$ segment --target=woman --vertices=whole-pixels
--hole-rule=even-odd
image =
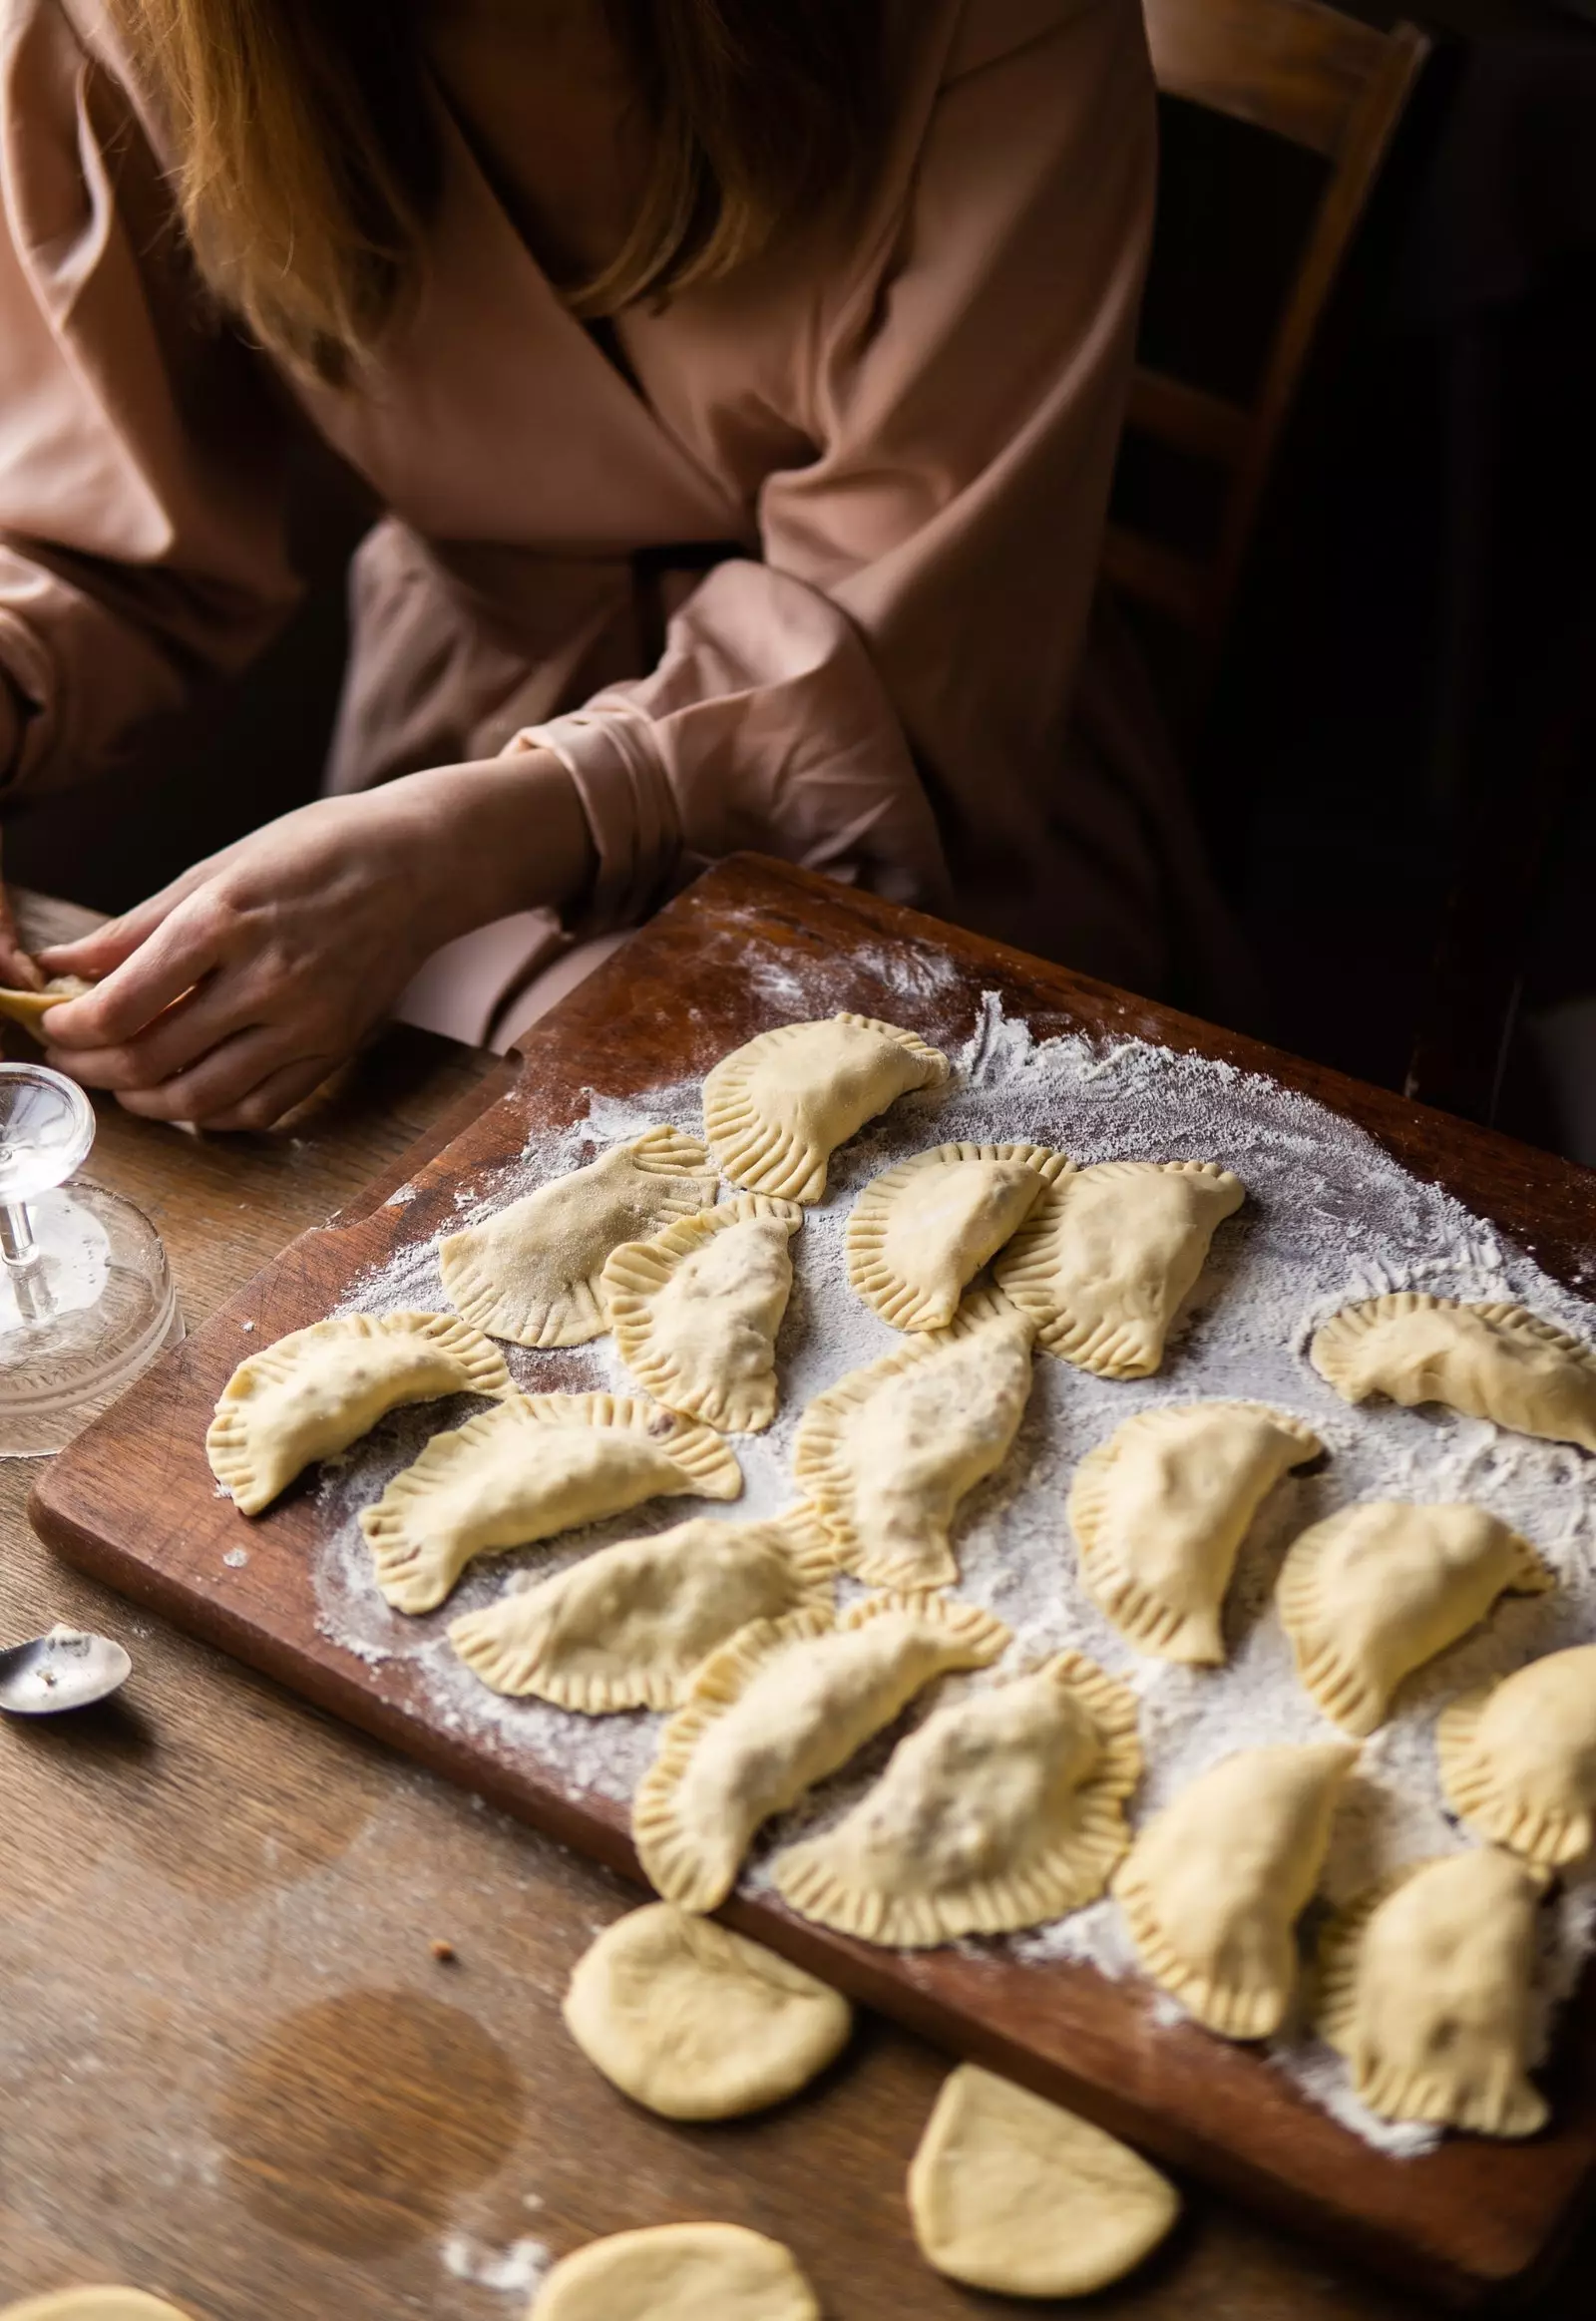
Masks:
[[[1151,214],[1155,127],[1139,0],[0,0],[0,773],[14,796],[112,765],[203,678],[243,664],[291,607],[283,459],[306,423],[367,481],[387,512],[356,557],[352,659],[325,798],[261,829],[42,967],[105,980],[50,1015],[53,1061],[151,1117],[261,1127],[299,1099],[401,997],[467,1036],[506,1036],[548,997],[551,962],[638,921],[707,859],[749,845],[855,880],[1147,989],[1165,980],[1172,939],[1201,946],[1210,907],[1178,789],[1129,751],[1115,769],[1070,720],[1093,681],[1083,648]]]

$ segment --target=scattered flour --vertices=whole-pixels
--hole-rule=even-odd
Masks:
[[[1223,1227],[1158,1377],[1116,1384],[1039,1354],[1028,1415],[1004,1470],[966,1501],[956,1532],[964,1597],[995,1609],[1014,1631],[1008,1669],[1073,1645],[1137,1690],[1147,1772],[1132,1818],[1154,1811],[1206,1766],[1240,1745],[1324,1738],[1326,1728],[1297,1681],[1272,1594],[1285,1546],[1307,1524],[1359,1497],[1471,1498],[1499,1512],[1536,1543],[1562,1584],[1547,1596],[1506,1600],[1483,1627],[1402,1690],[1399,1712],[1366,1747],[1339,1818],[1325,1885],[1331,1902],[1345,1901],[1385,1871],[1467,1842],[1443,1809],[1434,1771],[1433,1719],[1451,1694],[1552,1649],[1596,1639],[1596,1507],[1591,1464],[1573,1449],[1526,1440],[1436,1408],[1349,1407],[1310,1368],[1305,1348],[1317,1324],[1348,1302],[1405,1286],[1477,1300],[1513,1299],[1590,1339],[1596,1314],[1439,1188],[1415,1180],[1353,1123],[1266,1078],[1131,1039],[1105,1045],[1072,1035],[1039,1042],[991,995],[948,1087],[902,1100],[835,1158],[827,1201],[809,1213],[794,1250],[799,1274],[779,1345],[782,1411],[768,1434],[737,1440],[747,1494],[717,1516],[762,1515],[792,1502],[789,1460],[800,1413],[815,1393],[900,1341],[846,1286],[842,1230],[856,1195],[880,1170],[935,1141],[1035,1139],[1083,1163],[1113,1157],[1215,1160],[1237,1171],[1248,1189],[1247,1207]],[[1286,1478],[1266,1502],[1242,1555],[1226,1615],[1231,1658],[1221,1671],[1195,1671],[1136,1656],[1078,1585],[1063,1507],[1074,1463],[1136,1409],[1205,1396],[1264,1398],[1311,1420],[1332,1453],[1319,1472]],[[652,1755],[657,1720],[643,1714],[593,1721],[487,1693],[448,1649],[446,1620],[617,1539],[700,1511],[673,1501],[471,1571],[445,1612],[417,1621],[390,1612],[374,1588],[355,1515],[456,1411],[433,1406],[397,1413],[319,1485],[329,1524],[315,1578],[323,1632],[369,1664],[401,1660],[420,1676],[451,1729],[496,1734],[578,1786],[623,1801]],[[585,1121],[535,1139],[497,1179],[456,1195],[465,1224],[659,1121],[700,1129],[700,1084],[693,1080],[626,1102],[595,1097]],[[1426,2149],[1433,2133],[1380,2124],[1352,2099],[1340,2059],[1297,2033],[1274,2044],[1272,2061],[1361,2135],[1393,2152]],[[1022,1959],[1085,1959],[1116,1978],[1135,1969],[1116,1906],[1106,1901],[1008,1945]],[[1547,2013],[1571,1988],[1596,1937],[1596,1884],[1589,1873],[1548,1910],[1539,1988]],[[415,1242],[355,1287],[344,1311],[442,1307],[436,1240]],[[519,1381],[543,1389],[631,1388],[608,1339],[556,1354],[506,1351]],[[883,1739],[768,1836],[750,1876],[797,1827],[828,1823],[854,1801],[889,1753]],[[816,1013],[809,976],[771,996]]]
[[[552,2252],[541,2242],[532,2238],[518,2239],[505,2250],[497,2250],[465,2233],[454,2233],[444,2242],[440,2256],[445,2270],[456,2279],[491,2290],[525,2295],[540,2286],[552,2262]]]

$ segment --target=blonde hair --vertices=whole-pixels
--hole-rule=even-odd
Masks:
[[[168,127],[183,219],[204,278],[271,352],[333,380],[376,344],[409,285],[437,193],[439,164],[416,9],[402,0],[117,0],[134,59]],[[623,247],[601,272],[568,292],[577,312],[595,317],[725,274],[767,246],[789,221],[833,210],[861,186],[880,141],[880,0],[607,0],[651,128],[652,150],[644,191]]]

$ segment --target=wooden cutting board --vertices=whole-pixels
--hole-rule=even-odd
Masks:
[[[503,1734],[448,1731],[413,1673],[400,1664],[367,1665],[318,1634],[306,1575],[316,1510],[301,1488],[250,1528],[247,1564],[226,1566],[239,1518],[215,1492],[201,1449],[211,1405],[239,1355],[239,1318],[252,1318],[259,1346],[323,1316],[365,1271],[454,1218],[454,1188],[517,1155],[528,1135],[582,1118],[595,1091],[619,1097],[690,1075],[771,1021],[847,1008],[903,1021],[948,1047],[968,1038],[989,989],[1039,1038],[1065,1031],[1143,1037],[1269,1074],[1356,1119],[1417,1175],[1437,1180],[1571,1282],[1596,1277],[1596,1177],[1549,1157],[920,917],[758,858],[734,858],[681,897],[528,1037],[520,1079],[434,1155],[424,1147],[329,1225],[295,1242],[205,1328],[165,1359],[42,1476],[30,1509],[41,1535],[72,1562],[581,1850],[638,1877],[623,1810],[527,1760]],[[1596,1977],[1568,2012],[1550,2082],[1555,2125],[1528,2145],[1455,2138],[1416,2161],[1385,2158],[1311,2105],[1257,2055],[1154,2018],[1146,1989],[1078,1966],[949,1951],[909,1956],[873,1949],[807,1924],[763,1894],[728,1905],[728,1921],[956,2054],[977,2059],[1076,2108],[1160,2158],[1462,2309],[1524,2289],[1557,2252],[1596,2182]],[[382,1205],[403,1181],[416,1189],[402,1208]]]

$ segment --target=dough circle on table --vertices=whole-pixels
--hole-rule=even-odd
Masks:
[[[96,986],[82,977],[62,975],[48,979],[40,991],[8,987],[0,989],[0,1015],[22,1024],[37,1034],[45,1014],[53,1007],[89,993]]]
[[[933,2268],[966,2285],[1012,2296],[1046,2298],[1085,2295],[1124,2277],[1162,2241],[1179,2215],[1179,2196],[1171,2183],[1125,2144],[1069,2112],[978,2067],[965,2065],[946,2080],[909,2173],[909,2201],[917,2243]]]
[[[722,2120],[765,2109],[797,2093],[840,2053],[852,2030],[852,2010],[840,1994],[761,1946],[666,1903],[633,1910],[604,1931],[577,1964],[564,2006],[565,2021],[577,2044],[600,2073],[632,2100],[663,2117],[687,2121]]]
[[[822,2321],[820,2305],[787,2248],[741,2226],[716,2223],[689,2223],[624,2232],[591,2244],[555,2266],[535,2301],[528,2321]]]
[[[0,2309],[0,2321],[195,2321],[189,2312],[146,2292],[117,2286],[92,2286],[63,2289],[27,2299]]]

